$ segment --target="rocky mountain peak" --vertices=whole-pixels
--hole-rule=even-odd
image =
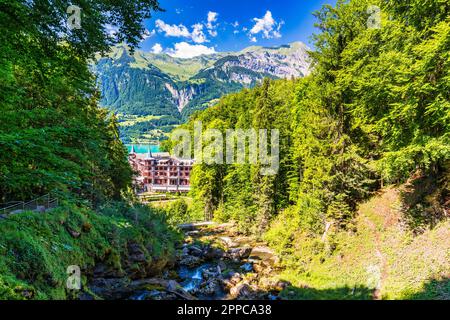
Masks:
[[[182,59],[171,56],[165,53],[155,54],[136,49],[132,55],[127,45],[120,45],[113,48],[107,57],[98,57],[97,61],[93,68],[98,77],[103,98],[102,105],[120,113],[138,115],[150,115],[178,117],[183,120],[194,111],[205,108],[225,94],[236,92],[244,88],[249,88],[258,84],[266,77],[274,79],[280,79],[304,77],[310,73],[310,60],[307,46],[299,41],[290,44],[274,47],[252,46],[238,52],[226,52],[200,56],[188,59]]]

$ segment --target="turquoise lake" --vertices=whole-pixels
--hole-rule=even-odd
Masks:
[[[139,154],[149,153],[149,148],[152,153],[156,153],[160,152],[160,149],[158,145],[144,145],[136,144],[134,145],[126,145],[126,148],[127,146],[129,154],[131,151],[133,146],[134,146],[135,152]]]

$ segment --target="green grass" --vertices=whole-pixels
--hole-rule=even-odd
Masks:
[[[80,266],[84,276],[100,261],[118,270],[122,270],[122,264],[127,258],[127,244],[131,242],[140,244],[143,248],[151,248],[151,251],[144,249],[149,261],[165,259],[168,261],[173,258],[175,241],[180,240],[179,235],[168,226],[163,215],[157,214],[145,207],[131,208],[122,204],[105,207],[98,213],[86,208],[68,204],[62,207],[47,213],[41,214],[30,212],[16,215],[0,221],[0,299],[73,299],[72,293],[66,289],[67,267],[73,265]],[[73,237],[70,232],[80,233],[80,237]],[[83,276],[83,283],[86,284],[87,278]]]
[[[167,200],[155,201],[150,203],[150,207],[161,212],[167,216],[168,222],[175,226],[185,223],[198,222],[204,220],[204,214],[195,210],[193,204],[193,198],[186,196],[170,196]]]
[[[120,126],[126,127],[128,126],[132,126],[138,123],[148,122],[152,120],[160,119],[163,117],[161,116],[156,116],[150,115],[146,116],[128,115],[124,116],[120,116],[119,119],[120,121],[121,119]]]
[[[372,299],[379,279],[381,298],[390,300],[405,299],[450,299],[450,293],[450,221],[443,221],[434,228],[416,236],[404,226],[402,213],[400,209],[400,198],[396,189],[386,189],[383,194],[375,197],[360,207],[355,223],[355,230],[347,231],[331,231],[326,242],[301,232],[286,229],[299,224],[297,215],[287,212],[274,223],[266,238],[282,257],[283,263],[286,268],[279,278],[292,282],[292,287],[283,292],[284,297],[290,299]],[[295,234],[294,238],[285,237],[289,234]]]
[[[168,196],[171,197],[165,200],[155,201],[151,202],[150,206],[155,208],[162,209],[167,209],[172,204],[178,200],[180,199],[184,200],[187,204],[188,205],[188,209],[192,209],[193,201],[194,200],[190,197],[184,196]]]

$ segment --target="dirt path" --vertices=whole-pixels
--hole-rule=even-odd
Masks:
[[[382,248],[381,235],[375,223],[366,216],[364,218],[366,223],[369,228],[373,232],[375,240],[375,246],[374,255],[379,262],[374,269],[370,270],[376,278],[376,284],[373,293],[373,300],[382,300],[382,288],[384,280],[387,274],[386,265],[386,260],[382,252]]]
[[[376,279],[373,294],[373,300],[381,300],[383,297],[383,285],[389,273],[386,255],[384,254],[386,243],[383,238],[382,238],[388,228],[396,227],[401,219],[401,212],[394,207],[398,201],[399,195],[397,190],[391,189],[393,190],[387,190],[381,194],[379,200],[375,209],[363,214],[363,220],[368,228],[371,231],[374,243],[374,250],[373,254],[378,262],[372,270]]]

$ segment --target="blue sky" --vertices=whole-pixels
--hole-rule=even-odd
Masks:
[[[297,41],[301,41],[311,46],[310,37],[315,30],[314,25],[315,19],[311,12],[320,9],[323,4],[335,4],[336,0],[160,0],[160,5],[167,11],[154,14],[152,18],[145,23],[147,30],[147,39],[140,45],[145,51],[165,52],[175,56],[185,58],[201,54],[228,51],[238,51],[252,45],[269,46],[274,46]]]

